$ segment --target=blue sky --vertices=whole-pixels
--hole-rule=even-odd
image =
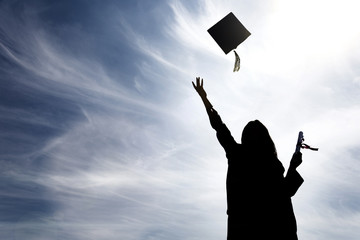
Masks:
[[[218,0],[178,1],[94,1],[15,1],[2,0],[0,6],[0,239],[125,239],[129,240],[172,239],[226,239],[226,201],[225,182],[227,163],[224,152],[218,143],[208,121],[204,108],[191,83],[198,76],[202,76],[209,98],[239,142],[243,126],[250,120],[259,119],[266,125],[277,147],[280,160],[286,168],[294,150],[298,131],[304,132],[306,142],[320,148],[319,152],[303,151],[303,163],[298,169],[306,181],[293,199],[300,239],[355,240],[360,238],[359,178],[360,132],[360,57],[359,3],[355,0],[318,0],[222,1]],[[232,72],[235,57],[230,53],[225,56],[206,30],[231,11],[236,15],[252,34],[237,50],[241,58],[241,69],[236,74]]]

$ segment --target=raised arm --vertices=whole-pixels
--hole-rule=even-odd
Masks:
[[[203,87],[203,79],[201,79],[201,82],[199,77],[197,77],[196,80],[196,84],[192,81],[193,86],[200,96],[203,102],[209,117],[210,123],[213,129],[215,129],[217,133],[217,137],[220,143],[223,147],[227,153],[229,153],[235,148],[237,144],[230,132],[226,126],[222,121],[219,115],[210,102],[207,98],[207,95]]]
[[[302,156],[301,152],[298,152],[294,153],[291,160],[290,165],[285,178],[285,184],[286,190],[289,196],[294,196],[298,189],[302,184],[304,181],[300,174],[296,170],[298,166],[302,163]]]
[[[220,117],[210,102],[207,98],[207,94],[204,89],[203,86],[203,80],[202,78],[200,82],[200,77],[197,77],[196,80],[196,86],[194,82],[192,82],[194,88],[197,92],[201,98],[203,102],[209,117],[210,122],[212,127],[216,130],[218,130],[222,122]]]
[[[193,81],[192,83],[194,88],[198,93],[202,100],[205,106],[206,110],[210,110],[214,107],[212,105],[207,98],[207,94],[204,89],[203,86],[203,80],[202,78],[200,82],[200,77],[197,77],[196,80],[196,86]]]

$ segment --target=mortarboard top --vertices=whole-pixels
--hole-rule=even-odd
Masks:
[[[216,42],[224,52],[226,55],[232,50],[236,49],[238,45],[244,41],[251,34],[242,24],[235,16],[231,11],[230,13],[209,29],[208,30],[209,33]]]

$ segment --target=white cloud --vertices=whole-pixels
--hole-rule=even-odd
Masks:
[[[336,23],[331,14],[339,5],[332,1],[321,22],[316,22],[317,14],[314,8],[304,23],[302,12],[296,6],[305,11],[310,2],[291,4],[276,0],[267,14],[261,15],[255,11],[266,12],[260,6],[250,3],[239,5],[237,1],[199,1],[196,9],[188,9],[180,0],[169,3],[174,19],[165,23],[160,43],[153,41],[122,18],[114,15],[119,27],[114,35],[125,35],[133,48],[146,57],[135,59],[138,72],[131,76],[132,88],[123,84],[122,79],[114,79],[106,66],[100,64],[96,58],[84,60],[62,51],[58,42],[44,32],[36,34],[36,27],[28,25],[20,29],[29,38],[16,38],[16,30],[9,38],[13,45],[1,42],[1,54],[34,75],[36,82],[25,81],[30,78],[24,75],[18,81],[32,89],[72,101],[84,117],[71,124],[68,130],[50,139],[36,154],[46,156],[50,162],[37,175],[28,177],[29,181],[47,187],[49,191],[46,197],[57,203],[58,209],[51,218],[38,218],[37,224],[54,224],[58,228],[42,236],[60,235],[67,231],[73,239],[82,239],[90,233],[93,239],[171,239],[217,239],[226,237],[226,195],[225,190],[226,158],[211,128],[200,99],[190,85],[197,75],[204,77],[206,89],[213,104],[238,140],[247,121],[258,118],[265,123],[274,139],[281,159],[286,167],[294,149],[298,131],[303,130],[308,143],[320,148],[319,152],[303,152],[304,163],[299,169],[305,179],[304,185],[294,199],[294,206],[299,225],[299,238],[350,239],[359,235],[353,223],[358,219],[358,209],[349,210],[352,206],[351,200],[356,201],[357,163],[356,155],[350,153],[358,149],[359,131],[359,106],[356,99],[359,72],[352,66],[359,58],[352,53],[359,33],[348,27],[334,40],[348,47],[326,52],[332,42],[321,45],[324,40],[318,39],[311,41],[296,31],[304,24],[315,34],[318,27],[327,21],[347,27],[357,20],[349,1],[339,9],[350,14]],[[233,11],[250,26],[252,35],[241,48],[242,67],[238,73],[232,73],[233,56],[225,56],[205,30],[230,11]],[[19,118],[30,123],[52,125],[45,118],[37,117],[26,109],[5,109],[7,121]],[[23,236],[31,228],[25,220],[17,226],[19,236]],[[325,28],[323,38],[331,36],[330,28]],[[337,62],[334,56],[353,60]],[[341,201],[330,207],[329,201]],[[328,4],[320,1],[313,6]],[[343,197],[337,196],[342,189]],[[342,229],[339,233],[332,229]],[[22,47],[15,51],[16,46]]]

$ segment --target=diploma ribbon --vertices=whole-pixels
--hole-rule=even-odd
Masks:
[[[318,151],[318,148],[315,148],[311,147],[308,145],[302,142],[304,142],[303,132],[301,130],[299,133],[297,142],[296,147],[295,153],[300,152],[300,148],[305,149],[313,150],[314,151]]]
[[[314,148],[309,146],[309,145],[302,143],[301,146],[301,148],[305,149],[309,149],[314,151],[318,151],[318,148]]]

